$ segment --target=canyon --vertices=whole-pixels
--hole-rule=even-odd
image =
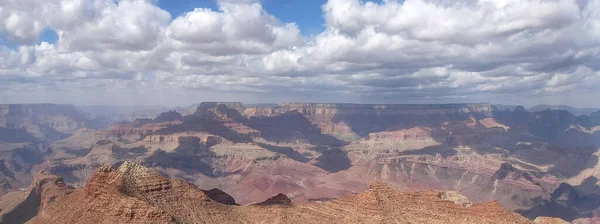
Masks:
[[[102,212],[144,224],[144,218],[151,218],[158,223],[199,223],[193,220],[212,220],[207,222],[263,222],[267,220],[283,223],[311,220],[315,223],[347,222],[356,223],[371,217],[374,223],[396,222],[445,223],[507,223],[546,222],[553,217],[575,223],[593,223],[600,220],[600,160],[600,112],[578,115],[562,110],[527,111],[522,106],[503,111],[491,104],[449,104],[427,105],[287,103],[274,106],[249,106],[236,102],[208,102],[180,111],[165,111],[152,118],[147,117],[112,123],[68,105],[0,105],[0,205],[2,212],[2,221],[42,223],[73,220],[79,216],[98,221]],[[125,196],[133,197],[109,212],[98,207]],[[60,213],[69,203],[82,200],[86,202],[69,214]],[[18,201],[31,196],[34,188],[39,202],[27,206]],[[457,198],[474,205],[467,207],[445,201],[440,198]],[[34,207],[38,213],[21,215],[18,205]],[[182,192],[187,192],[197,200],[180,202]],[[198,211],[175,212],[187,206],[199,207]],[[405,206],[422,200],[426,205]],[[60,184],[49,188],[43,186],[55,182]],[[154,184],[146,185],[137,182],[147,180]],[[484,214],[480,221],[472,214]],[[52,189],[46,196],[41,189]],[[467,219],[458,221],[456,214]],[[123,223],[122,219],[114,219],[115,223]],[[217,214],[208,219],[205,214]],[[103,184],[110,179],[116,183]],[[447,195],[439,192],[458,192]]]

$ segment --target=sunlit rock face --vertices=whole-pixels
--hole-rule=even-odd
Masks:
[[[286,223],[335,223],[339,222],[380,223],[389,222],[446,223],[533,223],[517,213],[508,211],[495,202],[480,203],[473,204],[463,196],[455,192],[424,191],[411,193],[394,190],[387,184],[377,181],[371,184],[365,191],[326,202],[316,202],[301,204],[294,204],[287,195],[279,193],[265,200],[248,206],[237,206],[234,198],[219,189],[201,190],[192,184],[176,179],[168,179],[160,175],[153,170],[132,162],[126,161],[117,167],[105,166],[99,168],[85,185],[69,194],[58,197],[55,202],[41,206],[38,214],[28,223],[86,223],[90,222],[109,223],[196,223]],[[52,187],[52,183],[39,187],[45,190]]]
[[[491,104],[405,105],[337,104],[289,103],[271,107],[246,107],[240,103],[215,102],[199,104],[194,112],[183,115],[177,111],[167,111],[154,118],[118,123],[104,129],[80,128],[71,135],[48,143],[36,151],[40,160],[22,163],[63,177],[64,181],[77,187],[83,186],[99,167],[121,163],[125,160],[131,160],[157,170],[165,175],[190,182],[203,189],[218,188],[235,198],[235,203],[243,205],[262,202],[282,192],[294,203],[305,203],[331,200],[367,190],[373,181],[383,181],[393,189],[408,191],[435,190],[459,192],[473,202],[496,201],[506,208],[520,213],[531,219],[541,216],[556,216],[568,221],[596,217],[600,190],[598,186],[600,127],[595,122],[596,114],[576,116],[565,111],[551,110],[528,112],[523,108],[499,111]],[[28,139],[28,135],[34,136],[24,130],[19,136]],[[559,207],[563,213],[551,212]],[[6,165],[13,172],[18,168]],[[566,194],[562,189],[573,189]]]

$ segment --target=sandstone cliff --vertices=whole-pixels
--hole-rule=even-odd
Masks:
[[[24,223],[36,216],[39,210],[53,203],[57,198],[68,194],[72,192],[73,188],[65,184],[62,178],[54,175],[50,175],[43,172],[40,172],[33,175],[32,183],[27,191],[18,191],[5,195],[0,198],[1,211],[0,212],[0,223]]]
[[[289,203],[284,195],[279,195],[263,203],[246,206],[237,206],[220,203],[218,199],[188,183],[178,180],[166,179],[152,170],[130,162],[126,162],[118,167],[101,167],[84,187],[70,194],[58,198],[52,203],[44,207],[30,223],[212,223],[532,223],[526,218],[506,210],[497,203],[492,202],[467,206],[456,201],[453,197],[446,197],[445,193],[430,191],[411,193],[399,192],[380,182],[376,182],[365,192],[326,202],[319,202],[297,205]]]

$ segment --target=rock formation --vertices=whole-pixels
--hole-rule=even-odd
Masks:
[[[36,216],[38,211],[53,203],[58,198],[70,194],[73,190],[73,188],[65,184],[63,178],[53,175],[49,175],[43,172],[34,174],[32,183],[28,191],[10,192],[12,193],[0,197],[0,202],[3,206],[0,212],[0,223],[24,223]]]
[[[198,104],[193,110],[166,112],[156,117],[147,117],[129,122],[116,123],[105,129],[80,128],[71,135],[57,140],[30,142],[41,139],[26,129],[7,135],[0,135],[0,156],[6,169],[0,166],[0,194],[28,186],[32,171],[43,170],[63,177],[66,183],[79,187],[93,183],[98,168],[133,160],[170,177],[186,180],[203,189],[214,189],[201,192],[218,204],[239,205],[245,209],[256,208],[248,205],[264,202],[261,207],[297,207],[308,202],[312,206],[337,202],[356,193],[369,191],[371,182],[382,181],[395,189],[408,192],[435,190],[445,193],[432,193],[431,197],[463,207],[493,201],[532,220],[541,216],[554,216],[570,221],[594,220],[600,217],[598,181],[600,177],[600,124],[599,113],[577,116],[565,111],[551,110],[528,112],[521,106],[511,110],[498,110],[491,104],[403,105],[291,103],[264,107],[246,107],[240,103],[215,102]],[[152,208],[131,211],[168,219],[172,216],[167,208],[156,208],[151,194],[175,183],[166,182],[144,193],[126,188],[116,189],[142,201],[129,201],[133,205],[154,204]],[[131,213],[124,208],[112,211],[120,214]],[[290,217],[272,217],[276,220],[285,220]],[[241,208],[226,207],[234,212]],[[3,137],[16,141],[6,143]],[[21,150],[25,144],[29,150]],[[111,170],[104,175],[113,175]]]
[[[86,127],[93,128],[104,128],[107,124],[101,120],[95,120],[78,110],[72,105],[44,104],[6,104],[0,106],[0,127],[11,129],[25,129],[34,136],[38,138],[53,139],[59,139],[66,135],[74,132],[80,128]]]
[[[44,207],[30,223],[34,224],[39,223],[531,223],[529,220],[517,214],[506,210],[497,203],[493,202],[478,204],[466,207],[439,197],[442,192],[427,191],[412,193],[406,193],[394,190],[380,182],[375,182],[367,191],[327,202],[317,202],[306,204],[291,204],[285,195],[278,195],[262,203],[245,206],[227,205],[214,200],[205,192],[186,182],[164,178],[152,170],[130,162],[126,162],[118,167],[101,167],[92,177],[84,187],[64,196],[58,198],[52,203]]]

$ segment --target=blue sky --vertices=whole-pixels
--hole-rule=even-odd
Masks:
[[[284,23],[295,22],[299,27],[304,35],[313,35],[319,33],[324,29],[323,24],[324,22],[322,14],[321,6],[327,2],[324,0],[263,0],[261,3],[264,9],[270,14],[276,17]],[[171,14],[172,18],[193,10],[195,8],[210,8],[216,11],[218,7],[216,0],[159,0],[157,5]]]
[[[326,0],[267,0],[262,3],[266,11],[278,18],[283,22],[296,22],[301,31],[304,35],[312,35],[320,33],[324,28],[324,20],[322,14],[321,5],[325,4]]]
[[[40,40],[37,42],[40,42],[44,41],[50,43],[54,43],[58,40],[58,36],[55,31],[54,31],[50,29],[46,29],[41,33]]]

